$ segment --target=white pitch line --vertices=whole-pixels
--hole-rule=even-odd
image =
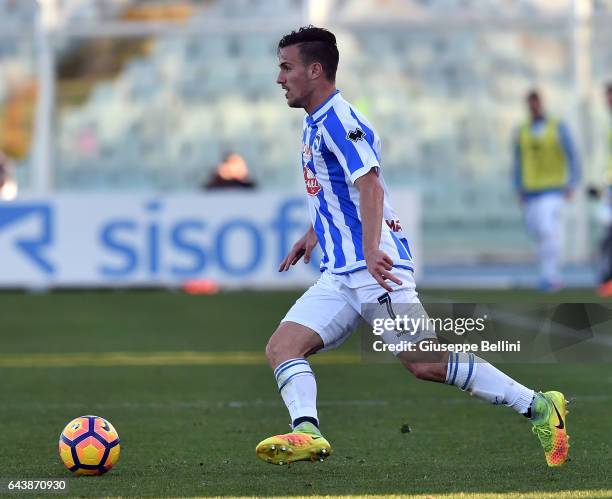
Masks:
[[[103,367],[132,366],[183,366],[206,365],[226,366],[237,365],[267,365],[264,352],[229,352],[225,351],[215,352],[177,351],[175,352],[114,352],[48,353],[0,354],[0,368],[30,368]],[[331,352],[314,358],[314,364],[355,364],[361,362],[361,355],[357,353],[343,352]]]
[[[244,400],[224,401],[194,400],[192,401],[141,402],[116,402],[90,404],[74,402],[58,403],[24,402],[20,403],[14,402],[3,403],[0,407],[0,412],[4,410],[25,409],[43,411],[69,409],[83,410],[83,408],[98,410],[161,410],[190,409],[223,409],[284,408],[281,400]],[[317,406],[322,407],[380,407],[413,406],[415,402],[424,403],[433,403],[441,405],[448,405],[479,404],[469,397],[461,398],[445,398],[421,397],[417,396],[403,400],[364,399],[360,400],[319,400]],[[612,400],[612,395],[601,394],[597,395],[567,395],[573,403],[587,403],[606,402]]]

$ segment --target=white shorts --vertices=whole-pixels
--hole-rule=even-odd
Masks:
[[[563,223],[563,207],[565,203],[562,193],[545,193],[527,200],[524,204],[524,215],[526,227],[530,234],[537,238],[550,237],[558,239],[561,244],[562,239]]]
[[[413,273],[407,269],[395,268],[391,272],[403,282],[401,286],[387,280],[394,291],[388,293],[377,283],[367,270],[361,270],[345,275],[336,275],[325,271],[316,283],[307,290],[294,304],[281,322],[295,322],[313,330],[322,338],[324,346],[323,350],[328,350],[336,347],[343,343],[360,324],[364,320],[372,325],[374,320],[392,318],[395,310],[403,310],[401,304],[410,304],[409,310],[416,315],[425,314],[417,295]],[[414,331],[408,338],[387,330],[381,337],[387,343],[398,343],[402,341],[417,342],[427,338],[434,338],[436,333],[426,330]],[[399,309],[397,305],[393,310],[393,304],[400,304]]]

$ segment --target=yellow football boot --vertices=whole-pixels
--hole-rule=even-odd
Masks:
[[[532,430],[538,437],[543,448],[548,466],[554,467],[563,465],[567,459],[569,451],[569,436],[567,433],[567,428],[566,417],[569,411],[567,409],[567,401],[561,392],[553,391],[537,394],[533,409],[536,416],[532,421],[534,425]]]
[[[323,461],[332,454],[331,444],[324,438],[313,424],[306,422],[297,426],[291,433],[269,437],[258,444],[256,448],[256,453],[259,458],[271,464],[283,465],[298,461],[312,461],[310,462]]]

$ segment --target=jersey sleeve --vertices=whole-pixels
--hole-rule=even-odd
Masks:
[[[516,192],[521,193],[522,189],[522,176],[521,161],[520,138],[520,129],[517,129],[513,135],[512,146],[512,179],[514,187]]]
[[[558,128],[559,137],[566,156],[569,168],[569,175],[568,188],[575,188],[580,179],[581,170],[580,159],[568,128],[564,123],[559,123]]]
[[[344,115],[337,114],[335,110],[331,110],[327,115],[323,125],[323,138],[328,149],[335,155],[342,167],[353,183],[360,177],[366,174],[373,168],[380,169],[380,160],[375,148],[377,138],[374,131],[364,123],[350,110]]]

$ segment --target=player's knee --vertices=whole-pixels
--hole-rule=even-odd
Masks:
[[[418,379],[426,379],[428,371],[428,364],[416,363],[408,363],[404,365],[408,370],[411,373]]]
[[[265,350],[265,354],[268,361],[270,365],[274,368],[280,363],[284,353],[279,341],[273,336],[269,340],[266,346]]]
[[[444,379],[445,375],[442,371],[444,366],[436,363],[411,362],[413,363],[405,363],[404,365],[417,379],[431,381],[440,381],[441,378]]]
[[[303,349],[299,343],[300,342],[292,342],[288,335],[283,333],[281,326],[272,336],[268,342],[265,351],[266,357],[270,365],[273,369],[283,362],[292,358],[304,357]]]
[[[272,368],[276,368],[281,363],[287,360],[295,358],[303,358],[315,353],[323,347],[323,343],[321,337],[313,331],[298,324],[286,323],[282,323],[277,329],[270,339],[266,347],[266,356]]]

